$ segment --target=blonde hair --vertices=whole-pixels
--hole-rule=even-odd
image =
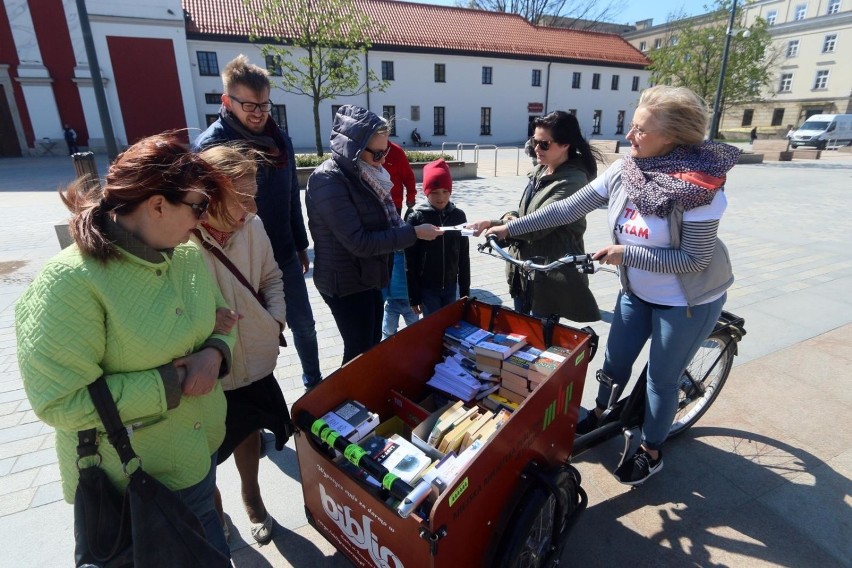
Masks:
[[[263,154],[244,144],[235,143],[209,147],[199,152],[198,156],[226,179],[231,188],[227,198],[230,203],[238,205],[244,209],[243,199],[247,198],[254,199],[254,194],[241,193],[236,185],[237,180],[248,179],[254,184],[258,166],[256,160],[263,159]],[[214,217],[218,218],[220,222],[229,227],[236,228],[237,222],[230,214],[227,207],[222,207]]]
[[[696,93],[685,87],[675,87],[659,85],[647,89],[642,92],[638,105],[645,108],[652,114],[657,126],[677,144],[690,145],[700,144],[704,140],[708,122],[708,115],[706,103]]]

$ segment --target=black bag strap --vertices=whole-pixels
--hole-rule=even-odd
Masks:
[[[97,444],[97,430],[93,427],[92,429],[84,430],[78,432],[78,440],[77,453],[79,458],[83,458],[97,455],[98,451]]]
[[[115,402],[103,376],[87,386],[96,409],[106,430],[110,443],[114,446],[121,461],[125,466],[137,457],[131,445],[128,431],[122,422]]]

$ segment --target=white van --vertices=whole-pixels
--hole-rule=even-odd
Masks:
[[[813,146],[819,149],[825,149],[827,145],[836,146],[841,146],[852,144],[852,114],[820,114],[811,116],[791,135],[790,146],[795,149],[800,146]]]

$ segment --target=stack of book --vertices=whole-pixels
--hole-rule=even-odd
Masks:
[[[495,434],[497,430],[509,417],[511,413],[502,408],[500,412],[480,412],[477,407],[465,408],[460,401],[449,407],[439,416],[428,437],[427,443],[442,454],[456,453],[463,452],[473,443],[477,441],[485,443]]]
[[[379,423],[379,415],[371,411],[359,401],[349,400],[341,404],[331,411],[327,412],[322,418],[329,426],[351,442],[358,442],[372,432]]]
[[[475,353],[488,357],[504,360],[526,345],[526,336],[514,333],[502,334],[497,333],[477,343],[474,347]]]
[[[543,351],[528,345],[517,351],[504,361],[501,373],[501,387],[498,394],[516,403],[521,403],[545,378],[535,371],[534,365]]]
[[[427,381],[428,385],[461,400],[468,401],[474,400],[482,390],[491,386],[490,382],[485,384],[466,370],[455,358],[449,356],[435,366],[433,376]]]
[[[447,328],[444,332],[443,341],[445,348],[453,352],[466,357],[473,358],[473,349],[478,343],[492,335],[492,334],[464,320],[460,321]]]
[[[552,375],[567,358],[570,354],[571,350],[567,348],[558,346],[551,346],[541,353],[534,363],[528,376],[536,379],[543,380]]]

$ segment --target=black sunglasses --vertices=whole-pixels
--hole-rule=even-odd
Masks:
[[[365,151],[370,152],[373,157],[373,161],[379,162],[390,152],[390,148],[389,145],[386,149],[382,150],[373,150],[369,148],[365,148]]]
[[[205,199],[205,200],[199,203],[192,203],[184,201],[180,201],[179,203],[189,206],[193,211],[196,217],[199,219],[206,213],[208,209],[210,204],[209,200]]]
[[[553,142],[549,141],[539,140],[532,138],[531,141],[531,146],[534,148],[538,146],[544,151],[548,151],[550,147]]]

